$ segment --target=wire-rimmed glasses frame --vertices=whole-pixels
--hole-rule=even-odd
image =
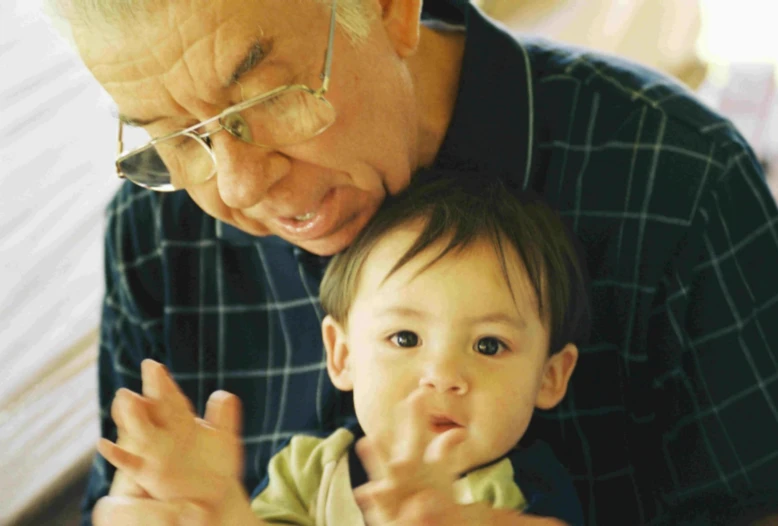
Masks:
[[[138,185],[151,190],[164,192],[179,190],[168,182],[154,185],[134,180],[132,175],[125,174],[122,170],[121,164],[128,159],[142,153],[174,138],[183,136],[193,139],[207,151],[213,164],[213,169],[210,175],[196,184],[200,184],[212,178],[217,173],[217,160],[212,148],[210,137],[223,130],[245,142],[258,146],[272,149],[283,145],[258,143],[252,140],[248,127],[240,112],[259,104],[268,101],[288,92],[303,91],[331,107],[325,96],[329,87],[336,19],[337,0],[332,0],[328,39],[323,68],[321,75],[322,83],[321,87],[315,90],[304,84],[295,84],[283,85],[229,107],[214,116],[189,127],[160,137],[154,138],[144,145],[123,153],[123,121],[119,118],[118,143],[118,150],[115,162],[116,173],[119,178],[125,178]],[[303,142],[323,132],[334,123],[334,109],[333,119],[323,127],[296,142]],[[209,131],[201,132],[196,131],[217,122],[217,127]]]

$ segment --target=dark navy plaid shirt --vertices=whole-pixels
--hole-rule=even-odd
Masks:
[[[753,153],[731,124],[709,111],[673,81],[626,63],[540,41],[519,41],[498,30],[472,8],[468,8],[467,44],[455,113],[435,165],[507,175],[514,186],[536,189],[570,221],[586,249],[592,284],[594,318],[591,344],[583,348],[567,399],[555,410],[537,415],[530,431],[550,444],[575,481],[589,523],[610,525],[654,523],[687,499],[699,499],[691,512],[732,509],[728,495],[778,486],[778,212]],[[108,209],[106,248],[106,294],[103,311],[99,364],[102,435],[116,437],[108,410],[117,387],[139,390],[139,363],[148,356],[165,363],[201,412],[211,391],[225,388],[241,397],[245,408],[246,482],[249,492],[261,479],[273,450],[295,432],[333,430],[352,412],[350,398],[336,391],[327,378],[319,329],[318,285],[325,262],[275,238],[253,238],[204,215],[185,193],[156,194],[125,184]],[[97,457],[84,505],[89,509],[109,488],[112,471]]]

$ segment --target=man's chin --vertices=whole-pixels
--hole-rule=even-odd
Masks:
[[[364,212],[348,219],[327,234],[316,238],[306,239],[292,236],[280,229],[270,228],[261,222],[249,219],[244,216],[239,216],[228,219],[221,219],[236,228],[252,236],[263,237],[274,235],[311,253],[321,256],[330,256],[342,251],[350,245],[375,212],[370,213]]]
[[[319,239],[300,241],[300,242],[290,239],[286,240],[313,254],[320,256],[332,256],[342,251],[347,248],[356,236],[356,232],[352,235],[345,235],[345,233],[339,231]]]
[[[258,221],[248,219],[240,215],[234,215],[230,218],[220,218],[221,220],[242,231],[252,236],[260,237],[264,237],[276,234],[262,223]]]

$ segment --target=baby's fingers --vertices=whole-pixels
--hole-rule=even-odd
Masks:
[[[391,457],[393,461],[412,462],[422,462],[430,438],[429,427],[429,420],[426,394],[424,390],[418,390],[413,393],[400,405],[396,409],[398,423],[395,437],[394,437]]]
[[[124,388],[120,388],[117,392],[111,406],[111,415],[122,435],[126,435],[135,441],[145,441],[154,430],[154,425],[150,416],[152,410],[150,402],[138,394]]]
[[[362,485],[354,490],[354,497],[360,509],[363,513],[369,525],[378,525],[389,524],[393,522],[406,495],[401,493],[397,488],[387,484],[385,480],[379,481],[372,481]]]
[[[141,469],[144,462],[142,458],[134,454],[106,439],[101,438],[97,445],[97,450],[104,458],[118,469],[132,475],[138,473]]]
[[[242,426],[242,408],[240,400],[237,396],[228,392],[219,390],[211,394],[206,406],[205,417],[205,421],[218,429],[225,431],[240,437]]]
[[[367,473],[369,480],[374,481],[382,480],[386,478],[388,474],[388,462],[375,440],[367,437],[362,437],[356,444],[356,451]]]
[[[436,437],[431,441],[424,454],[424,462],[430,464],[436,464],[446,466],[458,465],[454,457],[458,451],[454,448],[463,441],[466,435],[459,429],[453,429],[442,433]]]
[[[187,398],[162,364],[150,359],[142,361],[141,367],[143,383],[143,394],[154,401],[152,417],[155,423],[161,427],[167,427],[190,423],[195,415],[191,401]]]

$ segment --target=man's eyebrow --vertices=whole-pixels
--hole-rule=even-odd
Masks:
[[[272,47],[272,41],[265,39],[261,40],[256,40],[252,43],[244,57],[234,69],[230,76],[229,81],[226,87],[236,83],[244,75],[258,66],[265,58],[269,53]]]
[[[269,53],[272,46],[270,40],[265,39],[263,40],[256,40],[252,43],[244,56],[234,69],[225,88],[235,84],[244,75],[258,66],[265,58]],[[148,119],[141,119],[128,116],[123,114],[119,114],[118,118],[123,123],[129,126],[138,127],[148,126],[165,118],[166,117],[156,117]]]
[[[124,124],[129,126],[138,127],[146,126],[161,120],[165,117],[157,117],[149,119],[141,119],[133,118],[123,114],[119,114],[118,119]]]

